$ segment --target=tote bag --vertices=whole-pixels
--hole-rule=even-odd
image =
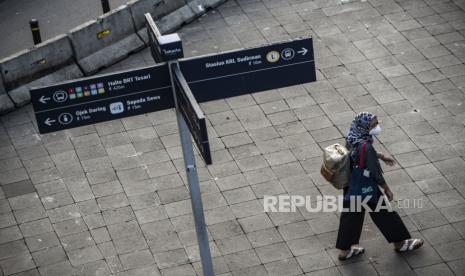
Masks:
[[[337,189],[342,189],[348,186],[349,181],[350,177],[350,153],[345,147],[341,145],[336,143],[325,148],[323,154],[323,163],[320,171],[322,175],[327,181]]]
[[[376,182],[372,176],[371,178],[370,172],[366,169],[365,158],[366,146],[366,142],[362,145],[362,149],[358,165],[354,166],[350,179],[349,184],[349,188],[347,193],[344,199],[349,200],[351,196],[359,196],[363,200],[370,195],[371,197],[369,201],[377,201],[379,197],[379,188]]]

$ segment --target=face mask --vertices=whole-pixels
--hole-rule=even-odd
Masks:
[[[376,127],[369,131],[370,136],[371,135],[375,135],[375,136],[380,134],[381,132],[381,128],[378,124]]]

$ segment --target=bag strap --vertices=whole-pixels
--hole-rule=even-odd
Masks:
[[[362,146],[362,149],[359,162],[359,167],[361,168],[365,168],[365,160],[364,160],[366,148],[367,142],[364,142]]]

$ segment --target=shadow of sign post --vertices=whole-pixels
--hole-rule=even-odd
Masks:
[[[74,80],[49,86],[30,89],[31,98],[38,127],[41,134],[127,117],[168,109],[175,107],[193,213],[201,260],[204,275],[214,275],[212,262],[194,153],[191,140],[191,134],[206,165],[212,164],[205,117],[198,103],[291,86],[316,81],[316,74],[312,38],[302,38],[250,48],[202,56],[183,58],[182,42],[177,34],[161,35],[150,14],[146,14],[146,24],[152,56],[157,64],[152,66]]]

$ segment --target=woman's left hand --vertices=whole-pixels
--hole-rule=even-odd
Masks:
[[[384,192],[388,199],[388,201],[392,201],[394,197],[394,196],[392,192],[389,188],[388,188],[384,190]]]
[[[381,159],[383,161],[389,166],[393,166],[397,163],[396,162],[392,157],[388,156],[382,156]]]

